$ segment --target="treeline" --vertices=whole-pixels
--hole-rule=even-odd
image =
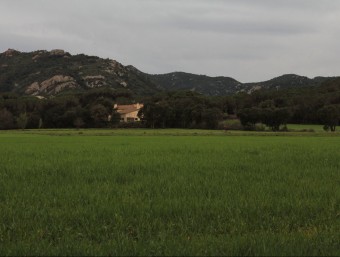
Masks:
[[[100,128],[109,127],[119,122],[120,116],[113,108],[114,102],[121,101],[130,101],[131,95],[129,92],[110,89],[95,89],[83,94],[76,94],[60,96],[47,99],[39,99],[35,97],[20,97],[11,93],[5,93],[0,96],[0,129],[22,129],[26,128],[30,129],[41,128]]]
[[[176,92],[171,92],[163,93],[146,100],[143,108],[139,114],[144,121],[147,127],[154,128],[197,128],[216,129],[223,117],[223,112],[219,103],[213,100],[214,98],[205,96],[191,91],[180,91]]]
[[[323,124],[325,129],[334,131],[340,120],[340,79],[334,79],[326,82],[321,86],[317,87],[293,88],[282,90],[269,90],[257,91],[250,95],[243,94],[235,96],[236,105],[235,106],[237,114],[245,128],[253,129],[256,123],[261,122],[274,130],[278,130],[281,126],[287,123],[308,124]]]
[[[251,94],[241,93],[231,96],[210,97],[189,91],[166,92],[150,97],[137,99],[130,91],[105,88],[94,89],[85,93],[63,95],[41,100],[35,97],[20,97],[11,93],[4,93],[0,95],[0,129],[37,128],[100,128],[116,126],[120,119],[119,115],[113,108],[114,103],[126,104],[138,101],[144,103],[144,107],[139,114],[143,122],[136,125],[151,128],[200,128],[211,129],[224,128],[224,119],[239,118],[244,129],[252,130],[256,129],[257,124],[261,123],[276,131],[284,128],[286,123],[309,124],[323,124],[325,129],[334,131],[340,120],[340,79],[332,79],[318,87],[293,88],[282,90],[262,90],[256,91]]]
[[[223,128],[222,120],[232,117],[239,117],[244,129],[251,130],[256,129],[256,124],[261,123],[269,127],[274,131],[284,128],[287,123],[306,124],[323,124],[325,129],[334,131],[340,120],[340,79],[334,79],[326,82],[321,86],[317,87],[291,88],[283,90],[262,90],[256,91],[251,94],[241,93],[231,96],[210,97],[204,96],[194,92],[176,92],[164,93],[153,97],[146,101],[145,106],[142,110],[141,115],[144,119],[148,127],[155,128],[205,128],[214,129],[219,127]]]

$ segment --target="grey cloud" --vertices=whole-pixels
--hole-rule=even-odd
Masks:
[[[183,29],[192,30],[214,32],[236,34],[249,34],[247,35],[257,34],[266,35],[264,34],[278,35],[297,34],[308,33],[312,33],[316,31],[316,28],[309,26],[305,24],[297,25],[291,22],[273,21],[274,22],[266,21],[258,21],[248,20],[250,21],[240,20],[217,19],[203,20],[197,19],[197,20],[182,18],[173,22],[176,26]]]
[[[12,47],[25,51],[44,49],[62,48],[73,53],[83,53],[116,59],[125,64],[131,64],[148,73],[163,73],[178,70],[203,74],[232,76],[242,81],[251,81],[267,79],[284,73],[293,72],[309,76],[336,74],[340,67],[338,43],[340,39],[340,1],[336,0],[175,0],[168,1],[154,0],[58,0],[36,0],[32,1],[2,0],[0,4],[0,51]]]

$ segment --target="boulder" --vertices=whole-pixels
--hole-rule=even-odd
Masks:
[[[25,92],[26,94],[35,95],[42,94],[40,93],[47,94],[55,94],[60,92],[66,89],[76,88],[79,86],[73,77],[61,75],[57,75],[40,83],[36,82],[33,83],[29,86],[28,87]]]

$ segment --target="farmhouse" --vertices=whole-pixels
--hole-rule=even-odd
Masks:
[[[121,105],[115,104],[114,107],[120,115],[120,121],[123,122],[133,122],[140,121],[140,118],[138,117],[138,113],[141,108],[143,108],[144,104],[136,103],[137,104],[125,105]]]

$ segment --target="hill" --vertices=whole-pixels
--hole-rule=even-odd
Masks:
[[[317,77],[313,79],[293,74],[286,74],[268,81],[252,83],[242,83],[232,78],[219,76],[220,77],[212,77],[181,72],[176,72],[172,73],[159,75],[149,75],[150,80],[156,84],[158,88],[166,91],[179,90],[189,90],[198,92],[207,95],[213,96],[234,94],[240,92],[252,93],[252,92],[263,89],[283,89],[290,88],[318,86],[329,79],[329,77]]]
[[[58,94],[67,91],[83,91],[94,88],[105,87],[128,90],[137,95],[149,95],[159,91],[153,83],[145,76],[141,76],[132,69],[129,69],[118,62],[114,60],[84,55],[72,55],[62,50],[42,51],[38,51],[27,53],[23,53],[10,49],[0,55],[0,92],[14,92],[19,94],[48,96]]]
[[[22,95],[45,96],[51,96],[71,91],[74,92],[83,92],[94,88],[107,87],[119,90],[125,90],[136,96],[148,96],[163,91],[188,90],[211,96],[231,95],[240,92],[250,93],[262,89],[279,89],[318,86],[330,78],[324,77],[317,77],[312,79],[294,74],[288,74],[264,82],[248,83],[242,83],[230,77],[212,77],[181,72],[154,75],[145,73],[132,66],[125,66],[115,60],[109,59],[104,59],[94,56],[88,56],[83,54],[73,55],[62,50],[56,50],[48,51],[42,50],[26,53],[21,52],[11,49],[0,54],[0,92],[13,92]]]
[[[182,72],[175,72],[171,73],[158,75],[149,75],[150,80],[154,82],[157,86],[160,89],[168,91],[177,90],[189,90],[198,92],[207,95],[226,95],[235,93],[243,89],[243,84],[232,78],[228,77],[211,77],[204,75],[199,75]]]
[[[306,87],[319,86],[329,79],[332,79],[329,77],[316,77],[312,79],[309,78],[304,76],[300,76],[295,74],[287,74],[272,79],[267,81],[254,83],[247,83],[243,84],[245,90],[250,93],[257,90],[262,89],[282,89],[293,88]]]

